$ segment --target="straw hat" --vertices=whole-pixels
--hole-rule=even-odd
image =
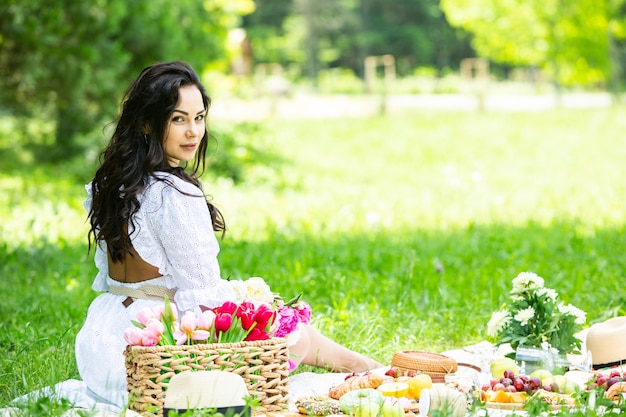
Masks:
[[[244,380],[240,375],[230,372],[214,370],[210,371],[189,371],[178,373],[171,378],[165,396],[163,412],[164,417],[168,417],[170,411],[175,411],[180,415],[191,409],[214,409],[223,414],[230,410],[242,416],[250,416],[250,409],[245,407],[245,399],[249,394]]]
[[[589,328],[586,340],[586,349],[591,352],[594,369],[616,366],[626,362],[626,316],[619,316],[600,323],[596,323]]]

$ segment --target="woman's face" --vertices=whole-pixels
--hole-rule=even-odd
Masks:
[[[179,90],[179,100],[167,123],[163,145],[165,155],[170,166],[177,167],[181,161],[189,161],[194,158],[200,142],[204,135],[206,127],[205,122],[206,110],[204,106],[202,96],[198,88],[193,85],[181,87]]]

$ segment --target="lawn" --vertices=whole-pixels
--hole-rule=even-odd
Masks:
[[[301,294],[314,308],[314,324],[338,341],[388,364],[398,349],[441,351],[485,340],[488,317],[506,300],[512,279],[521,271],[534,271],[546,279],[546,286],[556,289],[563,300],[586,311],[589,324],[626,312],[623,285],[626,268],[625,246],[626,147],[622,141],[626,123],[623,106],[609,109],[555,110],[529,113],[417,111],[378,117],[331,120],[287,121],[267,120],[257,136],[244,139],[262,145],[280,157],[267,165],[250,167],[246,182],[238,185],[223,179],[204,178],[205,188],[223,212],[229,227],[220,256],[223,277],[263,276],[275,290],[285,295]],[[83,177],[67,174],[62,167],[33,167],[0,171],[0,273],[4,297],[0,307],[0,407],[21,394],[69,378],[78,377],[73,354],[73,340],[80,327],[90,301],[97,295],[89,289],[95,272],[91,255],[87,253]]]

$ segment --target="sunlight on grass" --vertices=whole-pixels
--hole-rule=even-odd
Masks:
[[[85,238],[87,231],[86,216],[82,207],[82,200],[86,194],[81,195],[77,185],[68,179],[54,181],[40,173],[34,172],[31,176],[23,177],[7,176],[0,174],[0,214],[3,220],[0,230],[0,240],[12,247],[23,244],[32,244],[42,239],[48,241],[61,243],[68,241],[73,242]]]
[[[274,179],[237,188],[208,186],[209,191],[223,208],[235,233],[265,239],[268,222],[284,232],[339,233],[386,229],[395,230],[418,227],[426,229],[443,230],[475,224],[523,224],[530,220],[544,224],[559,220],[578,220],[591,234],[594,227],[611,227],[624,223],[623,198],[626,188],[623,180],[626,148],[615,143],[626,122],[620,117],[621,109],[572,112],[550,112],[546,114],[470,113],[419,113],[393,116],[386,118],[298,122],[274,122],[272,132],[275,148],[283,150],[290,165],[278,168]]]

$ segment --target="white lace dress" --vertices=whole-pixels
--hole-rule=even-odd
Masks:
[[[123,352],[126,346],[123,335],[140,309],[163,302],[137,299],[127,308],[121,302],[127,297],[108,293],[109,284],[136,288],[146,284],[177,288],[175,303],[179,311],[194,310],[200,305],[212,307],[235,298],[232,290],[221,277],[217,258],[219,247],[205,200],[198,188],[170,174],[158,174],[163,181],[152,178],[139,199],[141,206],[135,217],[136,230],[131,231],[132,244],[142,259],[158,268],[162,277],[134,284],[126,284],[113,281],[108,275],[106,245],[97,246],[95,253],[95,261],[98,271],[92,287],[95,291],[102,292],[90,305],[85,322],[76,339],[75,352],[79,373],[90,394],[95,396],[99,401],[124,409],[127,403],[126,380]],[[84,207],[89,210],[91,203],[90,186],[86,186],[88,196]],[[169,184],[174,184],[182,193]]]

